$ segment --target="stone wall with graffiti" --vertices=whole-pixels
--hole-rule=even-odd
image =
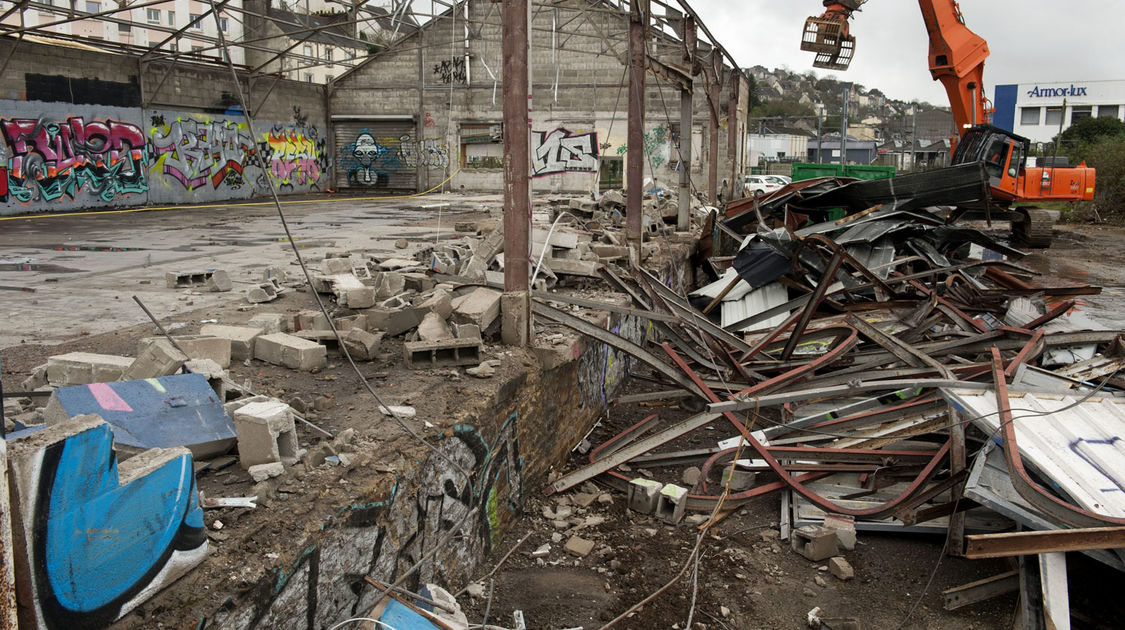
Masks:
[[[331,158],[326,131],[295,107],[289,120],[256,120],[253,134],[244,117],[126,108],[0,100],[0,215],[146,205],[220,201],[268,194],[271,183],[280,194],[304,193],[328,188]]]
[[[419,184],[419,172],[428,169],[444,170],[451,165],[450,146],[444,139],[433,137],[419,139],[415,122],[407,120],[363,123],[339,123],[335,125],[337,151],[336,160],[337,185],[343,188],[352,188],[386,190],[414,190]],[[423,129],[430,129],[424,124]]]

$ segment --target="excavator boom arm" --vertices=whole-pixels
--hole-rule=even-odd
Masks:
[[[986,95],[983,80],[984,63],[990,53],[985,40],[970,30],[965,24],[959,6],[955,0],[918,0],[929,37],[929,67],[932,77],[945,87],[959,133],[972,125],[990,122],[992,110]]]

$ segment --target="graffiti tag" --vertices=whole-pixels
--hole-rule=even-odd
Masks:
[[[427,139],[420,141],[416,141],[410,136],[402,136],[400,139],[401,143],[398,155],[401,161],[409,167],[415,168],[420,166],[435,167],[444,167],[448,165],[449,161],[448,145],[439,139]]]
[[[226,121],[207,122],[190,119],[180,119],[172,122],[163,129],[154,129],[152,139],[154,153],[157,157],[153,169],[175,178],[187,191],[201,188],[210,183],[212,188],[217,188],[226,181],[231,186],[241,184],[244,169],[255,153],[255,144],[245,123]],[[237,176],[227,181],[231,174]]]
[[[467,82],[467,75],[464,57],[454,57],[449,60],[444,60],[434,65],[433,72],[440,80],[444,84],[458,83],[463,84]]]
[[[575,134],[562,127],[549,131],[532,131],[532,174],[537,177],[567,172],[597,172],[598,145],[596,132]]]

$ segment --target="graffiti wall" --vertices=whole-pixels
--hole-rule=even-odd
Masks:
[[[336,162],[338,180],[348,188],[398,190],[413,190],[417,184],[419,168],[445,169],[450,165],[451,157],[448,143],[443,138],[417,138],[413,120],[338,124],[335,128],[337,148]]]
[[[87,209],[121,206],[216,201],[268,194],[270,183],[282,194],[316,191],[328,186],[330,158],[326,135],[295,108],[292,119],[284,121],[255,120],[257,134],[252,134],[244,118],[108,107],[0,100],[0,214]]]
[[[538,177],[569,172],[582,172],[593,173],[598,171],[598,141],[596,132],[580,133],[576,134],[564,128],[560,127],[550,131],[531,131],[531,159],[532,176]]]
[[[262,582],[257,604],[229,614],[220,611],[212,621],[219,627],[237,629],[264,628],[321,628],[368,611],[374,604],[379,592],[363,581],[364,574],[391,583],[421,560],[421,569],[402,586],[415,592],[423,583],[462,584],[470,578],[480,559],[498,544],[501,530],[513,517],[524,499],[523,461],[516,432],[518,416],[514,411],[501,425],[498,435],[489,440],[471,425],[454,425],[437,445],[440,454],[431,454],[409,478],[399,478],[386,500],[352,506],[339,512],[325,528],[338,528],[338,533],[322,543],[308,543],[292,565],[276,569],[272,578]],[[468,477],[457,472],[458,467],[470,473]],[[430,551],[440,548],[439,552],[429,558]]]
[[[93,415],[76,418],[9,443],[8,452],[15,515],[16,565],[20,626],[64,629],[102,627],[125,614],[204,560],[208,552],[190,452],[182,448],[146,452],[118,465],[110,426]]]

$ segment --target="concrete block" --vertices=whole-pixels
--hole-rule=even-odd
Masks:
[[[670,524],[677,524],[683,519],[688,495],[688,489],[674,484],[666,484],[661,489],[657,499],[655,515],[658,519]]]
[[[376,296],[380,298],[385,298],[394,296],[403,293],[406,289],[406,279],[403,273],[391,271],[387,271],[380,274],[375,292]]]
[[[170,375],[176,373],[190,357],[175,348],[167,339],[158,339],[146,345],[144,349],[122,374],[122,380],[133,380],[146,379]]]
[[[264,334],[270,334],[280,332],[288,332],[284,315],[277,313],[260,313],[253,316],[247,324],[247,327],[258,328]]]
[[[325,347],[313,341],[284,333],[276,333],[258,337],[256,341],[254,358],[273,364],[300,370],[310,370],[323,367],[327,364],[327,351]]]
[[[834,530],[820,526],[809,525],[793,530],[790,540],[793,550],[812,561],[821,561],[834,556],[838,554],[837,538]]]
[[[828,564],[829,570],[834,576],[843,581],[846,581],[855,578],[854,569],[846,559],[840,556],[829,558]]]
[[[483,287],[458,297],[452,301],[454,322],[476,324],[482,331],[487,329],[500,314],[501,292]]]
[[[376,358],[385,333],[380,332],[375,334],[356,328],[343,331],[341,338],[344,345],[353,359],[369,361]]]
[[[252,466],[263,464],[280,463],[291,466],[297,462],[298,443],[292,409],[285,403],[275,400],[267,400],[248,403],[235,410],[233,416],[236,431],[240,465],[247,470]]]
[[[643,514],[655,514],[659,497],[663,484],[654,480],[643,478],[635,478],[629,482],[627,504],[630,509]]]
[[[47,364],[43,364],[33,369],[29,377],[21,382],[22,391],[33,391],[39,388],[47,385]]]
[[[286,269],[280,266],[270,266],[262,270],[262,280],[269,283],[276,282],[281,283],[287,281],[289,275]]]
[[[333,323],[337,330],[342,332],[348,330],[357,329],[367,331],[367,319],[365,314],[358,314],[350,316],[337,318],[333,319]]]
[[[368,319],[369,330],[382,330],[389,336],[398,336],[418,326],[421,322],[425,313],[422,309],[410,307],[404,308],[384,308],[377,307],[365,310]]]
[[[47,383],[55,387],[117,381],[121,379],[123,373],[133,362],[133,358],[82,352],[73,352],[48,358],[46,373]]]
[[[430,312],[425,314],[422,321],[419,325],[417,331],[419,341],[440,341],[454,338],[454,336],[446,322],[436,313]]]
[[[481,332],[480,327],[475,324],[460,324],[454,323],[452,326],[454,336],[459,339],[481,339]]]
[[[165,272],[165,280],[167,288],[197,288],[204,287],[209,279],[219,270],[213,269],[202,270],[169,272]],[[229,277],[226,282],[229,284]]]
[[[835,531],[840,547],[846,550],[854,550],[857,540],[855,525],[855,520],[853,516],[836,514],[825,514],[823,526]]]
[[[349,273],[330,276],[333,287],[333,293],[337,296],[339,304],[353,309],[370,308],[376,304],[376,293],[375,289],[366,285],[354,275]]]
[[[575,535],[570,538],[564,546],[564,550],[572,555],[579,557],[587,557],[593,550],[595,545],[594,541],[582,538]]]
[[[231,343],[229,339],[205,335],[187,335],[174,337],[175,341],[188,357],[190,359],[209,359],[225,369],[229,367],[231,359]],[[149,337],[141,340],[138,344],[138,356],[144,352],[146,346],[150,343],[161,341],[168,343],[164,337]]]
[[[3,539],[9,590],[14,586],[19,600],[19,628],[105,628],[204,561],[208,553],[190,452],[183,448],[149,450],[122,462],[115,456],[112,430],[100,417],[84,415],[5,444],[8,478],[3,481],[5,501],[11,488],[10,509],[3,509],[4,517],[12,516],[13,537]],[[16,611],[15,607],[3,609],[6,620]]]
[[[474,279],[480,279],[496,255],[503,251],[504,237],[502,227],[498,227],[476,245],[471,256],[464,264],[460,270],[460,275]]]
[[[755,485],[757,473],[752,471],[747,471],[740,468],[732,462],[732,464],[724,469],[721,481],[724,488],[729,480],[731,492],[740,492],[749,489]]]
[[[330,326],[328,320],[320,310],[303,310],[294,315],[290,316],[287,326],[290,332],[295,332],[305,330],[330,330]]]
[[[204,287],[211,292],[227,292],[232,290],[233,284],[227,272],[223,270],[214,270],[204,283]]]
[[[404,357],[409,368],[414,369],[423,369],[437,367],[478,366],[481,361],[481,341],[477,339],[451,339],[440,341],[417,341],[404,343]]]
[[[433,289],[436,283],[430,276],[424,273],[416,272],[407,272],[401,274],[405,281],[405,290],[411,290],[422,293]]]
[[[439,314],[444,319],[449,319],[453,312],[451,295],[447,291],[441,290],[435,290],[434,294],[422,301],[417,307]]]
[[[250,289],[247,294],[247,300],[254,304],[270,302],[278,298],[280,294],[275,284],[270,283],[262,283]]]
[[[599,262],[559,258],[551,258],[549,263],[553,272],[558,275],[574,275],[597,278],[600,277],[597,272],[601,265]]]
[[[352,261],[348,258],[326,258],[321,265],[321,269],[324,274],[330,276],[341,274],[350,274],[352,270]]]
[[[263,334],[261,330],[255,327],[222,325],[218,324],[207,324],[202,327],[200,332],[202,335],[216,337],[229,340],[231,348],[231,359],[237,361],[253,358],[256,339]]]

